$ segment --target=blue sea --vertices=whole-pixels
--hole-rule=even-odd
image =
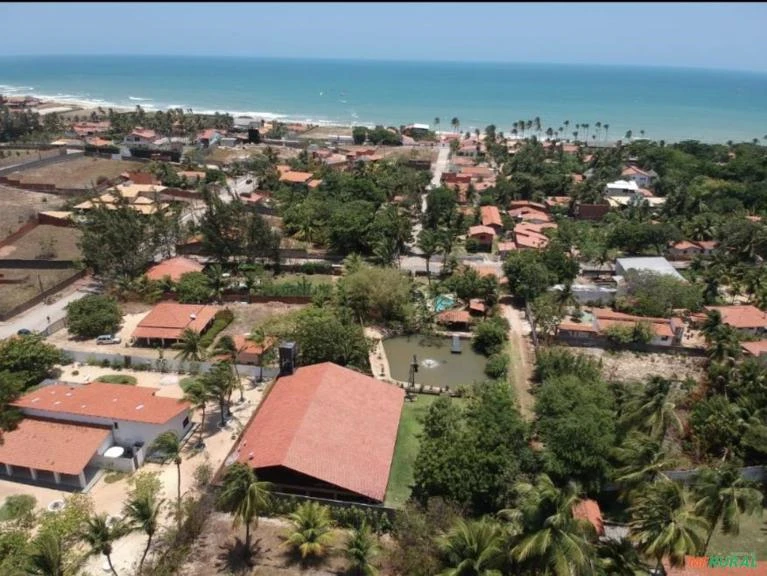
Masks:
[[[451,118],[458,117],[462,131],[493,125],[509,134],[513,122],[540,117],[543,130],[549,127],[556,131],[569,119],[568,137],[578,124],[589,123],[593,134],[596,122],[610,125],[607,136],[602,130],[599,138],[620,139],[630,129],[635,137],[672,141],[695,139],[709,142],[744,141],[767,136],[767,74],[718,70],[529,64],[405,62],[146,56],[0,57],[0,94],[26,94],[109,107],[141,105],[146,111],[179,107],[200,112],[219,112],[306,122],[351,125],[431,123],[439,116],[439,130],[449,131]]]

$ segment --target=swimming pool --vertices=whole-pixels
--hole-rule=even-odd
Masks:
[[[439,313],[450,308],[455,304],[455,300],[453,296],[447,295],[440,295],[435,298],[433,304],[435,312]]]

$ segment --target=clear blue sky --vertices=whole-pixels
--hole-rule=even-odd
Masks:
[[[468,3],[356,4],[326,3],[309,4],[147,3],[56,4],[0,3],[3,54],[118,54],[213,55],[414,60],[535,62],[698,67],[767,71],[767,4],[726,3],[502,4]]]

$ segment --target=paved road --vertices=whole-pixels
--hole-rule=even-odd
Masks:
[[[58,294],[60,296],[56,301],[49,305],[41,303],[31,308],[25,312],[5,322],[0,322],[0,340],[16,334],[18,330],[23,328],[34,331],[43,331],[49,324],[64,318],[66,314],[66,305],[98,289],[98,286],[90,277],[86,276]]]
[[[450,153],[450,148],[446,146],[442,146],[439,151],[438,157],[432,169],[433,177],[430,183],[427,187],[427,193],[421,195],[421,214],[425,213],[427,209],[427,202],[428,192],[431,188],[440,186],[443,172],[447,170]],[[409,247],[411,254],[420,255],[421,251],[417,246],[417,240],[421,230],[422,226],[420,219],[413,225],[413,244]]]

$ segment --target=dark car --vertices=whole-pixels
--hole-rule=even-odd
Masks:
[[[26,335],[30,335],[33,333],[28,329],[24,328],[17,330],[17,335],[26,336]]]

